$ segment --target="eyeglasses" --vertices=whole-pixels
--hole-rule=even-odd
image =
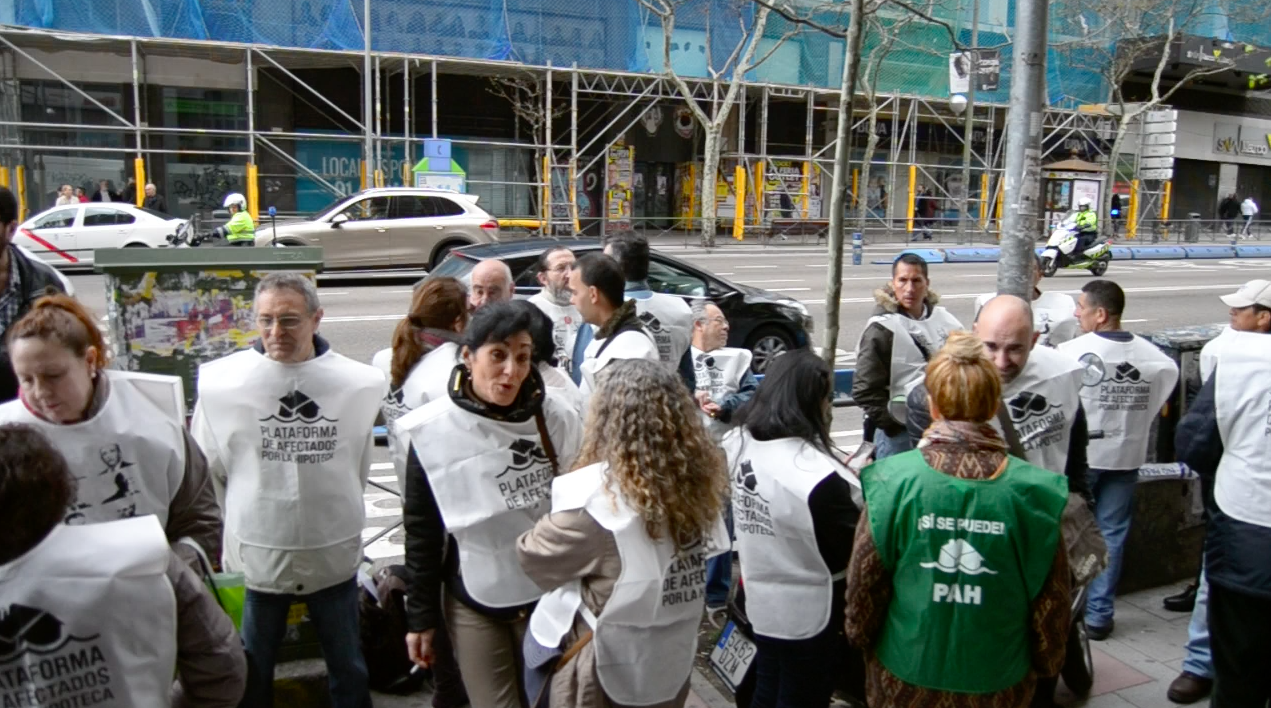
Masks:
[[[257,316],[256,323],[259,330],[272,330],[276,324],[285,330],[293,330],[298,328],[303,324],[304,320],[302,317],[290,315],[277,318],[270,316]]]
[[[706,322],[724,325],[728,323],[727,318],[720,316],[722,317],[712,317],[706,318]]]

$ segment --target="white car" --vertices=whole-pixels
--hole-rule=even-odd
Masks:
[[[15,235],[14,242],[32,252],[45,262],[57,268],[79,268],[92,267],[95,249],[126,247],[168,247],[167,235],[175,233],[185,220],[123,202],[90,202],[52,208],[33,217],[21,225]]]

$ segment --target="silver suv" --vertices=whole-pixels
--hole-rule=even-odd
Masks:
[[[439,190],[415,188],[376,188],[338,199],[306,220],[278,224],[275,232],[264,219],[257,231],[256,246],[269,246],[275,243],[290,246],[314,246],[323,248],[326,269],[343,268],[434,267],[454,248],[471,244],[498,242],[499,236],[498,221],[476,206],[479,196]]]

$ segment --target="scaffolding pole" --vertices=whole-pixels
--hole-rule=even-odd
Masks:
[[[371,21],[371,0],[364,0],[363,9],[364,52],[363,83],[363,113],[364,127],[363,171],[369,170],[373,157],[371,114],[372,108],[371,82],[372,66]]]

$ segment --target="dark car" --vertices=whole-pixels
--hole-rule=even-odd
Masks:
[[[807,346],[814,324],[805,306],[795,299],[764,290],[732,282],[654,249],[651,253],[649,283],[652,290],[681,297],[691,305],[693,301],[705,298],[715,303],[729,320],[730,329],[728,346],[750,349],[754,355],[752,367],[756,373],[762,373],[771,358],[790,349]],[[464,279],[480,261],[493,258],[507,263],[512,272],[518,297],[529,297],[540,290],[534,268],[541,253],[551,247],[565,246],[579,255],[603,249],[597,239],[530,239],[511,242],[472,245],[453,250],[427,277],[446,276]]]

